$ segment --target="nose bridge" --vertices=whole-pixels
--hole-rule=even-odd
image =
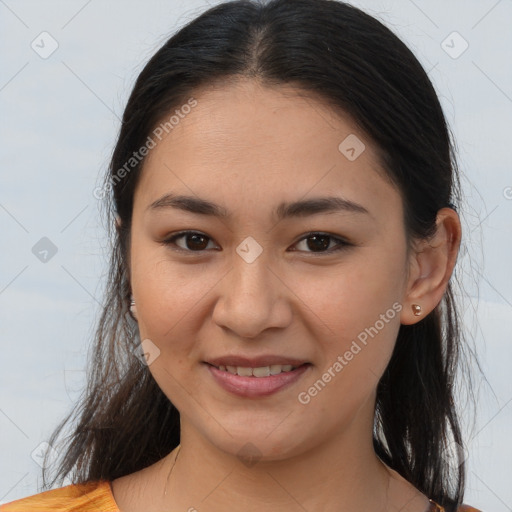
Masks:
[[[240,255],[240,252],[244,250],[244,246],[241,244],[233,258],[233,269],[230,284],[225,298],[232,302],[229,306],[242,309],[247,308],[255,308],[254,313],[261,313],[265,310],[270,307],[269,302],[272,302],[273,289],[275,288],[271,275],[273,275],[268,266],[268,260],[262,251],[259,255],[246,258],[244,254]],[[253,249],[249,247],[248,256]]]
[[[263,243],[260,238],[260,244],[253,236],[248,236],[236,247],[232,257],[232,263],[233,267],[232,276],[232,289],[235,294],[239,294],[255,296],[265,292],[265,285],[266,283],[268,292],[268,284],[271,279],[272,273],[269,268],[269,253],[267,248],[264,248]]]
[[[268,260],[264,255],[260,255],[252,260],[247,260],[238,253],[233,259],[233,281],[235,293],[239,293],[256,297],[258,295],[267,295],[270,290],[271,286],[269,282],[272,274],[268,266]]]

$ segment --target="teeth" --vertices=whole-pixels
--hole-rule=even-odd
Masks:
[[[273,365],[262,367],[254,368],[244,367],[226,366],[222,365],[218,368],[223,371],[226,371],[232,374],[236,374],[240,376],[244,376],[265,377],[291,371],[297,368],[290,365]]]
[[[253,368],[252,371],[253,376],[258,377],[266,377],[270,375],[270,367],[268,366],[265,367]]]
[[[253,370],[252,368],[238,367],[236,368],[238,376],[252,376],[253,374]]]

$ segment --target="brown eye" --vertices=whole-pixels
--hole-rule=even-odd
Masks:
[[[201,233],[189,231],[190,232],[185,232],[179,233],[163,241],[162,244],[167,246],[176,245],[180,249],[185,251],[194,252],[202,252],[207,248],[208,244],[211,239],[207,236]],[[176,241],[181,239],[185,241],[177,244]]]
[[[335,237],[326,233],[311,233],[299,241],[298,245],[305,242],[306,252],[321,253],[329,253],[343,249],[351,245],[347,242],[337,237]],[[336,242],[334,247],[330,247],[333,240]]]
[[[195,250],[201,250],[205,249],[208,244],[207,237],[197,234],[193,234],[189,235],[185,235],[186,245],[188,249]]]
[[[308,248],[314,251],[328,249],[330,242],[331,237],[323,235],[315,235],[307,238],[308,242]]]

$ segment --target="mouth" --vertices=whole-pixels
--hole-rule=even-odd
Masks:
[[[237,396],[248,398],[266,397],[291,386],[302,378],[313,364],[297,360],[286,360],[281,357],[270,357],[251,360],[233,357],[205,362],[213,381],[226,391]]]

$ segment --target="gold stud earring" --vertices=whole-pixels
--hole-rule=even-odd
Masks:
[[[416,304],[412,304],[412,310],[415,316],[420,316],[421,314],[422,309],[420,305]]]

